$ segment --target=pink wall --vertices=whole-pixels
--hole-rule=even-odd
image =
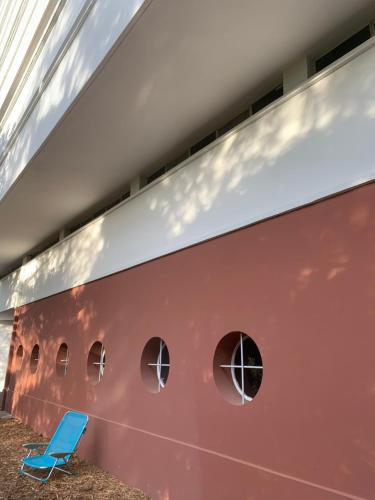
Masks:
[[[259,500],[361,498],[375,498],[375,183],[305,208],[273,219],[78,288],[20,308],[14,353],[20,341],[26,350],[21,368],[11,366],[6,408],[40,432],[50,433],[67,407],[90,413],[89,429],[81,444],[80,454],[127,482],[141,487],[156,499],[254,499]],[[264,363],[263,383],[255,400],[244,406],[233,406],[223,399],[212,377],[212,360],[218,341],[230,331],[244,331],[258,344]],[[166,387],[160,394],[152,394],[145,388],[139,368],[143,346],[153,336],[162,336],[168,346],[172,365]],[[104,379],[95,387],[87,379],[86,362],[90,344],[102,339],[108,355]],[[71,360],[67,377],[60,379],[55,374],[55,358],[60,343],[68,343]],[[37,372],[30,375],[29,358],[35,342],[40,343],[41,355]]]

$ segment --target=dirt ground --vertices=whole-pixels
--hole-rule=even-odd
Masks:
[[[25,476],[20,475],[17,471],[20,466],[20,458],[26,454],[21,444],[29,442],[46,442],[29,427],[24,425],[15,419],[0,420],[0,500],[43,499],[68,499],[75,498],[81,500],[123,499],[134,500],[151,500],[138,489],[126,486],[100,469],[77,458],[71,459],[69,470],[75,475],[69,476],[55,470],[48,483],[44,485]]]

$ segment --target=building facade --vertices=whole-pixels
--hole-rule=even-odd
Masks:
[[[0,188],[0,375],[3,381],[2,407],[41,433],[49,436],[64,412],[70,409],[86,412],[90,418],[88,430],[78,454],[157,499],[375,499],[375,433],[374,310],[375,286],[375,166],[373,151],[375,132],[375,5],[365,0],[256,2],[178,1],[31,1],[5,2],[0,7],[0,121],[1,125]]]

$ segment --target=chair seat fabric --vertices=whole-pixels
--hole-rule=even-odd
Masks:
[[[40,469],[45,469],[53,467],[55,463],[55,459],[54,458],[47,455],[34,455],[36,456],[31,456],[27,458],[24,458],[22,461],[26,466],[35,468]],[[65,463],[63,459],[58,459],[57,463],[55,464],[58,466],[64,465]]]

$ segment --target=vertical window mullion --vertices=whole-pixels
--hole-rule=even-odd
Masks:
[[[104,347],[102,344],[101,348],[100,359],[99,368],[98,381],[100,381],[103,376],[103,367],[104,351]]]
[[[244,368],[243,349],[243,334],[241,333],[240,343],[241,355],[241,395],[242,405],[246,404],[245,403],[244,388]]]
[[[157,362],[157,367],[158,385],[158,392],[162,391],[161,390],[161,372],[162,354],[163,343],[162,339],[160,339],[159,348],[159,354]]]
[[[66,376],[68,363],[69,361],[69,352],[67,349],[66,357],[64,365],[64,376]]]

